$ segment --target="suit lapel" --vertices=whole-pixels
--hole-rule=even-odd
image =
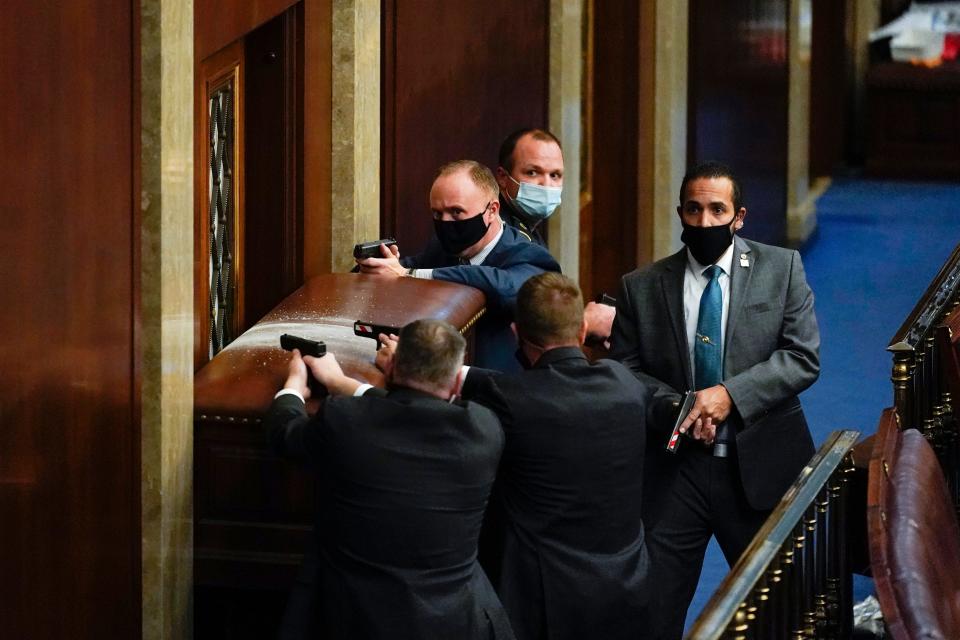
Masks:
[[[734,251],[731,273],[730,299],[724,344],[724,371],[726,375],[732,341],[742,311],[754,268],[754,258],[751,253],[750,247],[739,236],[735,236]]]
[[[692,368],[689,356],[689,348],[687,344],[683,303],[684,277],[687,261],[687,253],[685,247],[664,262],[665,270],[661,275],[661,286],[671,325],[677,345],[677,352],[680,356],[686,382],[688,388],[693,388],[693,381]]]

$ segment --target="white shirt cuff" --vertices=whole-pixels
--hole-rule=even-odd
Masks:
[[[413,269],[413,277],[423,279],[432,279],[432,269]]]
[[[353,396],[358,397],[364,395],[365,392],[374,387],[371,384],[363,383],[354,391]]]
[[[274,399],[276,399],[283,395],[293,395],[300,399],[300,400],[306,404],[304,399],[300,392],[295,389],[285,388],[279,391],[275,394]]]

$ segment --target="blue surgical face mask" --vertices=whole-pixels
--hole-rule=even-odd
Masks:
[[[534,224],[549,217],[561,203],[562,187],[550,187],[524,182],[520,182],[509,176],[519,187],[517,195],[512,201],[514,206],[529,217]]]

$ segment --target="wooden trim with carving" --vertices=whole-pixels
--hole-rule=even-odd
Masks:
[[[229,81],[234,85],[234,123],[236,130],[233,152],[232,196],[234,200],[235,233],[233,239],[234,268],[231,280],[235,289],[234,302],[235,307],[233,333],[238,336],[243,312],[243,290],[244,266],[243,253],[244,221],[243,122],[243,43],[242,38],[200,63],[195,82],[195,127],[194,131],[195,155],[194,291],[194,366],[196,371],[208,361],[208,336],[210,329],[208,309],[210,290],[207,264],[210,238],[207,222],[209,214],[209,121],[208,104],[210,95]]]

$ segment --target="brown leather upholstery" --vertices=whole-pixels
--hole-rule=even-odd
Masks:
[[[894,640],[922,638],[960,639],[960,531],[940,466],[932,449],[923,436],[916,430],[899,431],[892,408],[886,409],[881,419],[870,469],[868,497],[868,522],[872,566],[878,596],[887,626]]]
[[[388,326],[400,327],[414,320],[428,317],[444,319],[463,331],[469,329],[483,311],[485,300],[483,294],[474,288],[452,283],[412,278],[386,279],[382,277],[358,274],[331,274],[314,278],[287,298],[255,325],[239,337],[195,375],[195,415],[201,420],[223,417],[255,419],[260,416],[284,381],[289,357],[279,346],[279,335],[286,333],[324,341],[329,351],[335,354],[346,374],[376,385],[383,383],[382,375],[373,365],[376,349],[376,341],[353,335],[353,325],[356,319]]]
[[[465,333],[470,343],[470,329],[484,309],[485,298],[478,290],[458,284],[410,278],[391,279],[359,274],[337,274],[314,277],[204,366],[195,376],[194,486],[195,508],[195,581],[198,585],[289,588],[309,539],[313,512],[313,475],[275,456],[268,449],[259,419],[285,379],[289,355],[279,347],[279,335],[287,333],[324,341],[348,374],[377,385],[383,377],[373,364],[376,341],[353,335],[353,321],[360,320],[382,325],[401,327],[414,319],[429,317],[445,319]],[[308,410],[314,410],[319,402],[311,400]]]

